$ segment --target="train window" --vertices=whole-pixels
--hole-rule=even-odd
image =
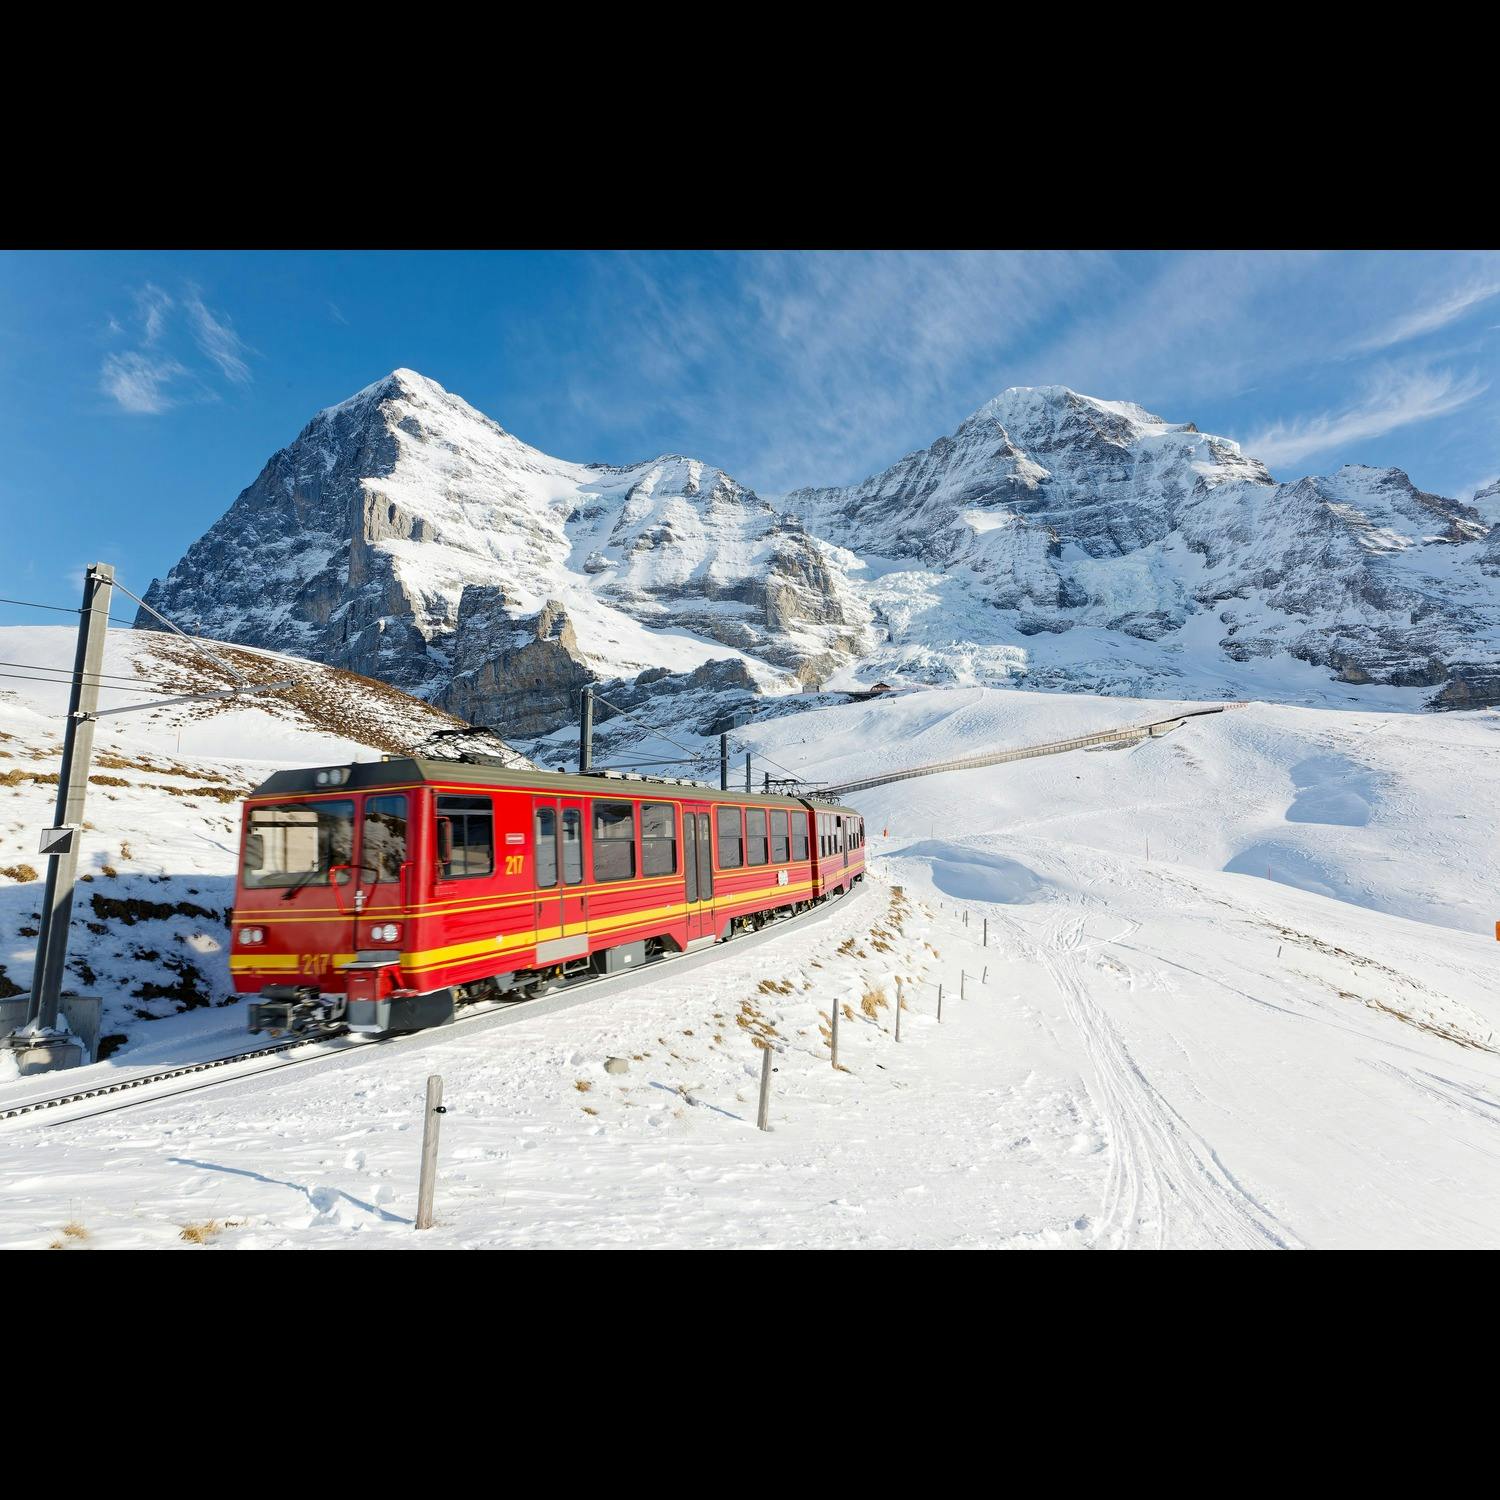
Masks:
[[[399,881],[402,867],[406,859],[407,839],[407,798],[403,795],[367,796],[364,805],[361,854],[362,878],[366,877],[377,883]]]
[[[633,803],[594,801],[592,805],[593,827],[593,876],[596,883],[632,879],[636,872],[635,831],[635,807]]]
[[[535,883],[538,887],[551,887],[556,885],[558,880],[558,867],[556,825],[556,808],[540,806],[534,809]]]
[[[751,808],[746,810],[746,840],[747,864],[754,866],[764,865],[767,861],[767,823],[766,810],[762,808]]]
[[[563,876],[566,885],[577,885],[583,882],[583,859],[581,825],[582,819],[581,809],[576,808],[564,809],[562,820]]]
[[[491,874],[494,869],[493,813],[491,799],[485,796],[439,796],[436,801],[441,877],[445,879],[469,878]]]
[[[789,857],[788,814],[786,810],[772,810],[770,814],[771,846],[771,858],[774,863],[786,863]]]
[[[806,860],[809,856],[808,815],[800,810],[793,818],[791,858],[795,861]]]
[[[743,863],[743,834],[741,814],[739,807],[722,807],[716,808],[718,853],[718,864],[720,869],[732,869],[741,867]]]
[[[645,876],[658,876],[675,874],[677,870],[676,837],[676,810],[673,804],[642,803],[641,810],[642,872]]]
[[[338,800],[251,808],[246,838],[243,877],[249,889],[302,886],[352,861],[354,802]]]

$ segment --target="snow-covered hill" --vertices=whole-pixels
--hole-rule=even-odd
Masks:
[[[287,650],[380,678],[514,735],[542,735],[576,719],[578,688],[591,679],[623,693],[646,672],[652,700],[694,727],[746,719],[771,696],[885,680],[1018,686],[1140,696],[1238,697],[1385,708],[1464,708],[1500,700],[1500,531],[1491,527],[1500,485],[1468,505],[1421,491],[1400,470],[1355,467],[1281,486],[1234,442],[1162,420],[1132,403],[1095,400],[1062,387],[1006,390],[928,448],[853,488],[798,490],[773,506],[716,467],[676,455],[625,468],[567,462],[540,453],[426,377],[401,369],[316,417],[148,595],[153,604],[190,628],[215,637]]]
[[[0,1128],[0,1246],[484,1246],[1155,1247],[1500,1246],[1493,1132],[1500,1117],[1500,972],[1492,852],[1500,843],[1500,712],[1434,716],[1253,704],[1138,745],[893,784],[854,798],[872,828],[873,888],[818,927],[682,975],[665,966],[632,992],[478,1036],[446,1032],[310,1078],[210,1094],[63,1129]],[[1173,702],[946,687],[791,714],[741,731],[759,755],[827,781],[1169,716]],[[229,879],[233,857],[211,823],[220,806],[162,794],[141,817],[132,791],[101,789],[92,866],[128,825],[177,900]],[[437,1229],[412,1232],[423,1082],[436,1070],[446,1081]],[[193,1054],[210,1022],[231,1036],[236,1007],[141,1026],[115,1064]],[[779,1045],[769,1135],[755,1130],[756,1037]],[[158,952],[178,955],[206,928],[185,914],[152,931]],[[832,1072],[823,1033],[839,1005],[843,1073]],[[898,976],[908,998],[899,1048],[890,1023]],[[28,955],[9,932],[3,954],[14,966]],[[265,720],[268,745],[292,729]]]

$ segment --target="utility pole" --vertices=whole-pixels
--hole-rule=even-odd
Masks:
[[[728,736],[726,731],[720,734],[719,754],[720,764],[720,791],[727,791],[729,786],[728,752]]]
[[[579,749],[579,774],[588,774],[591,770],[593,718],[593,691],[591,686],[585,685],[582,690]]]
[[[57,1026],[89,769],[114,572],[112,564],[95,563],[87,570],[53,828],[43,835],[42,852],[50,852],[27,1023],[12,1041],[34,1052],[52,1053],[50,1063],[39,1059],[28,1065],[28,1072],[72,1066],[82,1061],[82,1048]]]
[[[746,793],[752,792],[752,776],[751,753],[747,751],[745,761],[745,787]]]
[[[770,781],[769,773],[767,772],[763,774],[763,793],[769,795]]]
[[[101,717],[190,703],[257,695],[295,685],[295,677],[255,685],[116,580],[113,565],[97,562],[87,569],[65,731],[53,827],[43,831],[39,850],[49,858],[26,1024],[0,1039],[0,1046],[13,1049],[23,1075],[80,1065],[84,1060],[84,1045],[58,1022],[85,802],[96,722]],[[231,688],[165,697],[103,709],[98,706],[110,603],[116,587],[235,679]]]

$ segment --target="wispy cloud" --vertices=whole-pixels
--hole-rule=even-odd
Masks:
[[[1375,352],[1417,338],[1446,326],[1460,319],[1472,308],[1500,294],[1500,279],[1470,284],[1424,306],[1395,318],[1367,337],[1350,346],[1350,352],[1359,353]]]
[[[204,303],[197,287],[189,287],[184,305],[200,348],[219,368],[224,377],[240,385],[251,381],[250,369],[242,356],[245,347],[227,320],[216,317]]]
[[[333,320],[344,326],[350,326],[348,318],[344,315],[337,304],[330,300],[328,300],[327,305],[330,316]]]
[[[1242,449],[1273,467],[1289,464],[1454,411],[1481,395],[1488,385],[1474,371],[1460,376],[1449,370],[1388,370],[1378,375],[1370,384],[1362,400],[1342,409],[1271,424],[1241,440]]]
[[[141,337],[144,344],[153,345],[159,341],[165,329],[167,316],[173,307],[173,300],[169,295],[149,282],[135,293],[138,314],[142,327]]]
[[[190,342],[214,365],[223,379],[242,386],[253,378],[246,356],[250,351],[235,331],[228,317],[209,308],[196,285],[186,284],[177,295],[149,282],[133,292],[134,313],[128,324],[110,315],[106,330],[115,338],[134,335],[134,350],[106,354],[100,369],[100,389],[124,411],[138,415],[158,415],[188,400],[219,400],[217,393],[205,382],[205,368],[190,366]]]
[[[106,355],[101,372],[101,389],[125,411],[138,414],[160,414],[177,403],[167,392],[167,386],[184,373],[183,367],[172,359],[153,359],[139,352]]]
[[[890,461],[954,425],[1004,384],[994,353],[1059,313],[1102,258],[1089,255],[875,252],[801,255],[740,255],[705,264],[700,258],[620,255],[594,260],[590,305],[579,324],[607,329],[607,337],[590,338],[590,360],[573,364],[566,395],[582,426],[603,426],[625,439],[633,428],[720,463],[771,494],[800,484],[863,478],[873,453]],[[530,334],[538,358],[555,328]]]

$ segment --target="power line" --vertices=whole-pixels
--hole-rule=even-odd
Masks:
[[[677,741],[660,729],[646,724],[631,713],[603,699],[595,689],[593,695],[596,701],[602,702],[613,711],[626,717],[645,728],[650,732],[660,735],[690,758],[694,758],[694,752],[688,747]]]
[[[31,601],[0,597],[0,604],[7,604],[59,612],[78,614],[80,610],[76,607],[55,606]]]
[[[61,674],[63,680],[71,681],[73,675],[69,668],[44,664],[28,663],[0,660],[0,666],[19,668],[26,670]],[[106,686],[108,679],[127,684],[132,687],[147,685],[149,680],[136,677],[102,672],[84,673],[87,678],[99,681]]]
[[[102,691],[139,691],[149,696],[166,697],[173,696],[178,690],[159,687],[153,688],[132,684],[128,687],[92,682],[86,684]],[[11,672],[0,672],[0,678],[5,678],[47,685],[70,686],[74,679],[70,676],[29,676]]]

